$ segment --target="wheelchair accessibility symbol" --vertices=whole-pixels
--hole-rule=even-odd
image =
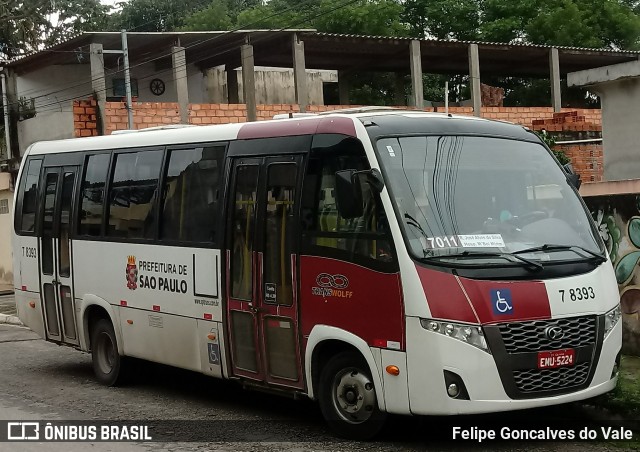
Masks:
[[[510,289],[506,289],[493,289],[490,291],[491,297],[491,301],[493,308],[493,312],[497,315],[508,315],[513,313],[513,306]]]

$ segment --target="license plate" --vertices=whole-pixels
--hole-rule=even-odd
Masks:
[[[555,368],[560,367],[570,366],[574,365],[575,359],[575,349],[562,349],[564,350],[546,351],[542,351],[538,352],[537,359],[539,369]]]

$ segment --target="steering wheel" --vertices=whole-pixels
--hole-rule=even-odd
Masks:
[[[526,225],[549,217],[548,213],[544,211],[531,211],[518,216],[514,216],[503,221],[514,225],[517,227],[521,227]]]

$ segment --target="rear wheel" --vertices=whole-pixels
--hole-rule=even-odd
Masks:
[[[125,358],[120,356],[118,352],[117,341],[112,323],[106,319],[100,319],[94,326],[91,335],[91,342],[93,369],[97,380],[104,385],[113,386],[121,384],[125,381],[127,367]]]
[[[322,370],[319,383],[319,403],[324,417],[332,430],[340,436],[350,439],[366,440],[376,435],[384,425],[386,414],[379,410],[375,387],[367,364],[360,354],[353,352],[342,352],[329,360]]]

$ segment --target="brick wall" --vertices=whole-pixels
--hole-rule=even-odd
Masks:
[[[569,158],[575,171],[581,176],[581,180],[586,183],[591,182],[599,182],[603,181],[603,149],[602,144],[593,144],[589,143],[586,144],[556,145],[555,150],[563,151]]]
[[[92,99],[84,100],[73,101],[73,108],[74,130],[76,137],[81,137],[96,136],[99,134],[97,124],[97,105],[96,101]]]
[[[551,107],[482,107],[483,118],[502,120],[521,124],[539,130],[544,127],[548,131],[577,130],[581,127],[595,131],[601,131],[601,115],[599,109],[564,109],[563,113],[568,119],[563,122],[558,120]],[[198,125],[246,122],[246,104],[189,104],[189,123]],[[139,102],[134,104],[134,124],[136,129],[179,123],[179,111],[177,103],[163,103]],[[107,102],[105,115],[107,135],[113,130],[127,129],[127,111],[123,102]],[[274,115],[299,111],[297,104],[257,105],[257,119],[262,120],[271,119]],[[335,110],[349,107],[336,105],[330,106],[312,106],[307,107],[310,113]],[[473,115],[473,109],[469,107],[450,107],[449,112],[453,114],[466,115]],[[444,107],[423,109],[427,111],[444,112]],[[534,126],[538,121],[543,127]]]
[[[600,137],[602,126],[600,109],[565,109],[560,113],[554,113],[552,107],[482,107],[483,118],[507,121],[523,125],[538,131],[544,129],[558,140],[571,140]],[[602,144],[574,145],[560,146],[556,148],[565,152],[584,182],[595,182],[603,180]],[[189,104],[189,123],[195,125],[203,125],[246,122],[246,104]],[[153,102],[135,102],[133,109],[134,128],[139,129],[180,123],[179,107],[177,103]],[[74,101],[75,136],[89,136],[98,134],[94,100]],[[107,102],[105,110],[105,134],[109,134],[116,130],[128,129],[128,120],[127,111],[123,102]],[[300,111],[296,104],[257,105],[257,120],[271,119],[274,115]],[[469,107],[449,107],[449,113],[461,115],[473,115],[473,109]],[[308,106],[308,112],[313,113],[339,109],[347,107],[337,106]],[[427,111],[444,112],[444,107],[423,109]]]

